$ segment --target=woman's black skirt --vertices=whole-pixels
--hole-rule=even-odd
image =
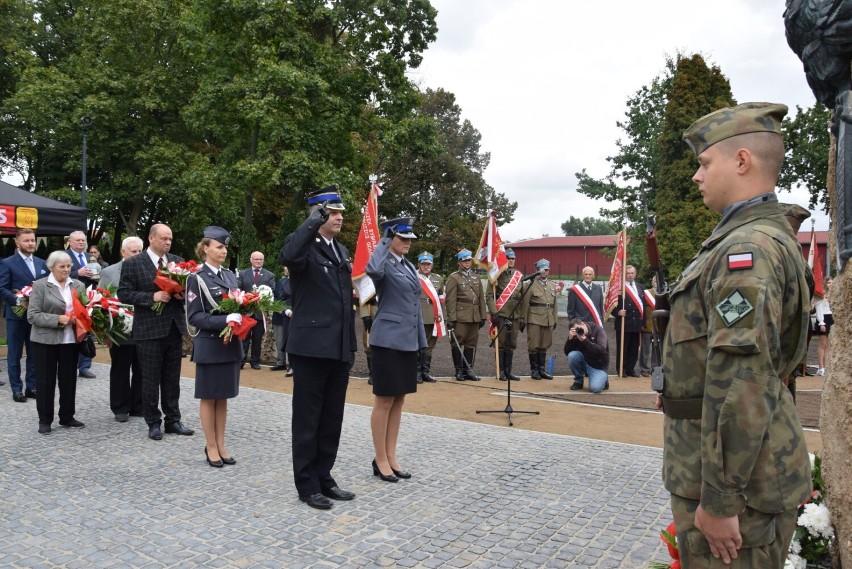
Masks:
[[[417,392],[417,373],[418,355],[416,351],[403,351],[375,346],[371,346],[373,386],[373,394],[379,396],[400,396]]]

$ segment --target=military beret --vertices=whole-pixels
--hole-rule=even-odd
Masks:
[[[505,252],[507,259],[515,259],[516,255],[514,251],[510,248],[505,248]]]
[[[778,203],[784,215],[798,220],[799,222],[803,222],[812,216],[809,211],[798,204],[786,203]]]
[[[725,139],[740,135],[757,132],[767,132],[781,135],[781,123],[788,110],[787,105],[761,102],[752,102],[730,107],[722,108],[702,117],[696,121],[684,132],[683,139],[697,157],[711,146]]]
[[[335,185],[329,185],[308,195],[307,200],[307,205],[310,206],[325,204],[324,207],[329,210],[344,211],[345,209],[338,191],[338,187]]]
[[[229,245],[231,238],[229,232],[221,227],[217,226],[207,226],[203,231],[203,237],[211,239],[219,242],[225,245]]]
[[[387,230],[389,228],[393,229],[396,236],[408,239],[415,239],[417,238],[413,231],[413,224],[415,220],[413,217],[403,217],[382,222],[381,227],[383,231]]]
[[[463,249],[459,251],[457,255],[457,259],[459,262],[467,260],[472,259],[472,254],[471,250]]]
[[[432,264],[433,262],[433,255],[425,251],[421,253],[417,256],[418,263],[427,263]]]

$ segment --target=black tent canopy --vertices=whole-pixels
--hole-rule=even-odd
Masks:
[[[39,235],[67,235],[74,231],[85,231],[87,226],[87,210],[83,208],[41,196],[24,190],[4,182],[0,181],[0,233],[6,235],[15,234],[20,228],[31,228]]]

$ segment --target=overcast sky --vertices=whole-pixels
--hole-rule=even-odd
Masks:
[[[577,193],[576,173],[585,167],[592,177],[603,178],[610,169],[605,157],[616,154],[615,141],[624,134],[615,124],[624,117],[627,99],[663,71],[666,55],[700,53],[724,72],[737,102],[768,101],[807,108],[815,102],[798,59],[785,42],[783,19],[784,2],[776,0],[645,0],[576,1],[572,0],[431,0],[438,11],[438,36],[425,55],[423,64],[411,76],[421,87],[443,88],[454,93],[463,115],[482,134],[481,151],[491,153],[491,164],[485,172],[486,182],[518,204],[514,222],[501,227],[501,235],[506,241],[561,234],[560,225],[570,217],[597,216],[602,204]],[[803,191],[779,194],[781,201],[792,201],[807,207],[808,195]],[[818,210],[816,230],[828,230],[828,217]]]

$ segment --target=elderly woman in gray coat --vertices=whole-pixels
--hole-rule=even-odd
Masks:
[[[415,236],[412,230],[413,218],[400,218],[382,223],[385,234],[371,256],[365,271],[375,283],[378,302],[378,309],[371,328],[370,341],[373,363],[373,390],[375,401],[371,419],[371,427],[376,457],[372,464],[374,475],[387,482],[397,482],[399,478],[411,478],[410,474],[404,470],[397,460],[396,451],[405,394],[416,392],[418,352],[427,346],[419,300],[421,287],[415,268],[405,257]]]
[[[36,399],[39,421],[39,434],[50,434],[54,415],[54,401],[57,383],[59,387],[59,425],[66,427],[85,427],[84,423],[74,419],[75,409],[78,350],[75,329],[75,320],[72,315],[72,297],[78,293],[85,293],[85,287],[81,282],[70,277],[72,262],[70,256],[64,251],[55,251],[47,257],[46,265],[50,273],[47,278],[34,281],[26,317],[31,325],[31,336],[37,388]]]

